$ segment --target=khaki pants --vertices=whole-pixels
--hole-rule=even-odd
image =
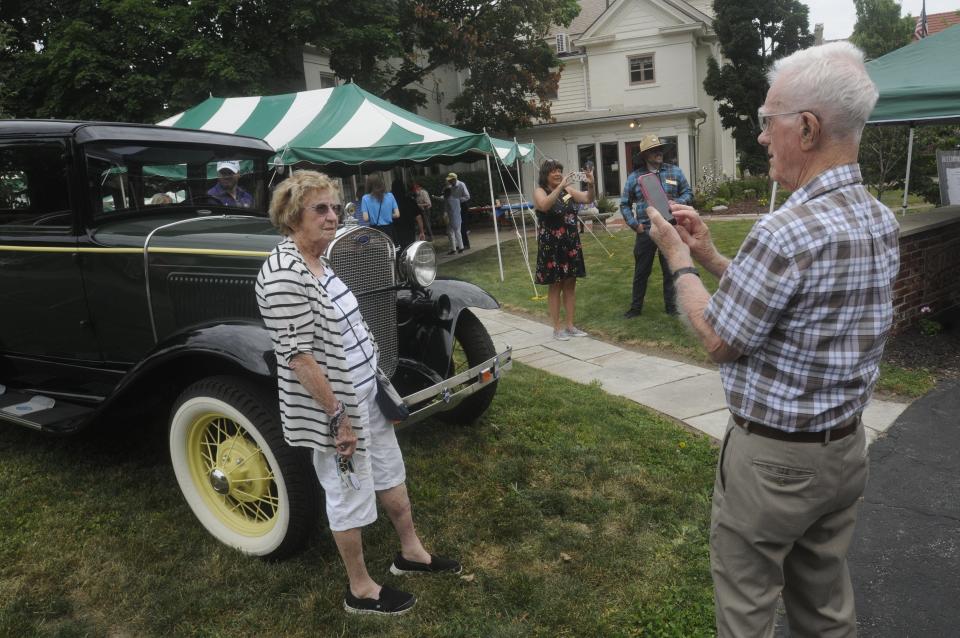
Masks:
[[[845,438],[825,444],[783,442],[751,434],[729,421],[716,473],[711,522],[711,568],[715,589],[716,619],[719,636],[741,638],[773,636],[777,596],[782,592],[793,638],[856,636],[854,599],[846,558],[855,525],[857,504],[866,484],[868,467],[863,427]]]

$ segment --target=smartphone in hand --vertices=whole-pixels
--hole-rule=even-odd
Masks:
[[[663,187],[658,174],[652,172],[643,174],[639,176],[639,183],[647,205],[655,208],[666,220],[672,224],[677,223],[670,210],[669,201]]]

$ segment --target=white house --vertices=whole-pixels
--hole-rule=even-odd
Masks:
[[[720,48],[712,28],[711,0],[580,0],[581,13],[567,28],[555,28],[549,36],[563,63],[557,95],[552,104],[553,120],[516,133],[518,141],[536,143],[538,161],[548,157],[561,160],[570,170],[591,159],[597,167],[598,194],[617,198],[633,165],[632,158],[642,136],[653,133],[674,144],[666,159],[679,165],[694,185],[705,166],[731,176],[737,171],[733,137],[723,129],[713,99],[702,90],[710,54],[720,60]],[[428,103],[417,112],[439,123],[454,124],[454,115],[446,106],[458,94],[468,70],[459,72],[447,66],[436,70],[418,86],[428,94]],[[303,51],[306,89],[324,88],[345,80],[336,78],[324,53],[308,45]],[[523,170],[526,193],[532,192],[537,170]]]
[[[517,133],[518,140],[535,142],[540,157],[559,159],[568,169],[583,165],[587,159],[595,161],[599,194],[617,198],[633,165],[633,156],[643,135],[654,134],[673,143],[675,155],[666,159],[680,166],[693,184],[705,166],[728,175],[736,174],[735,144],[731,135],[723,129],[713,99],[702,89],[709,55],[720,59],[719,45],[711,27],[711,0],[581,0],[581,14],[566,28],[555,28],[550,38],[563,62],[558,92],[552,106],[553,120]],[[527,186],[531,187],[536,176],[528,175]]]

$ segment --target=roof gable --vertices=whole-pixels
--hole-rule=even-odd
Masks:
[[[711,28],[712,18],[683,0],[617,0],[612,2],[608,9],[599,16],[582,35],[582,39],[596,38],[614,34],[617,26],[631,12],[646,8],[662,19],[658,27],[673,27],[685,25],[695,25]]]

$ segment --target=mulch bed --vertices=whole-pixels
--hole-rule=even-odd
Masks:
[[[727,205],[727,210],[718,212],[708,211],[701,211],[708,215],[722,216],[731,215],[745,215],[763,214],[769,212],[769,205],[763,205],[759,203],[757,199],[749,199],[731,203]]]
[[[946,325],[943,331],[936,335],[923,335],[917,326],[913,326],[893,336],[888,340],[884,353],[884,361],[900,367],[917,369],[924,368],[930,371],[938,378],[960,378],[960,324],[955,323]]]

